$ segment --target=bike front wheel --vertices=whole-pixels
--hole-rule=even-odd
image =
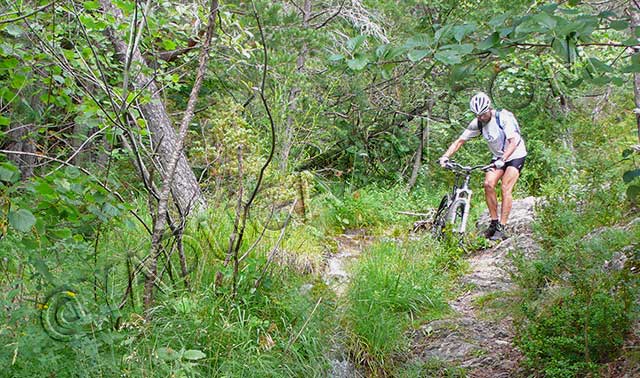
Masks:
[[[451,223],[453,232],[464,233],[466,227],[465,222],[466,224],[465,215],[465,203],[456,201],[450,208],[449,217],[449,223]]]
[[[449,195],[445,195],[442,199],[438,208],[435,214],[434,219],[432,223],[431,230],[432,235],[435,239],[439,239],[442,235],[444,231],[446,225],[448,209],[450,204],[451,200]]]

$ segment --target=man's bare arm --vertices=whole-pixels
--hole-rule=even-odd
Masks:
[[[515,136],[513,137],[508,139],[507,142],[502,158],[502,160],[506,162],[515,150],[518,145],[520,138],[519,136]]]
[[[445,157],[450,158],[466,141],[460,138],[459,138],[451,144],[447,150],[443,155],[443,157]]]

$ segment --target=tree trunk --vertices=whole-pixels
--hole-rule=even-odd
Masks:
[[[8,150],[28,153],[32,154],[36,152],[35,145],[31,135],[32,131],[34,131],[34,124],[27,124],[13,127],[7,135],[9,141],[8,142],[5,149]],[[35,155],[27,155],[7,154],[7,158],[16,164],[21,173],[21,178],[25,180],[33,176],[34,172],[33,171],[36,161]]]
[[[174,148],[167,157],[168,161],[159,196],[158,205],[152,236],[149,262],[147,266],[143,300],[147,319],[151,314],[147,311],[152,307],[154,299],[154,289],[158,281],[157,272],[157,260],[162,250],[162,237],[165,230],[168,210],[168,197],[174,182],[178,180],[177,174],[180,159],[185,160],[182,151],[183,145],[189,126],[192,121],[199,92],[202,85],[210,54],[209,50],[213,34],[218,6],[218,0],[211,0],[206,35],[199,56],[199,63],[194,82],[179,130],[175,143]],[[193,175],[192,171],[188,171]]]
[[[640,144],[640,73],[636,72],[634,74],[634,87],[635,109],[637,127],[638,137],[638,141]],[[640,9],[638,5],[637,0],[632,0],[628,3],[630,4],[629,11],[631,16],[632,26],[631,30],[632,36],[636,37],[639,27],[640,29]],[[640,49],[637,45],[633,48],[634,52],[634,57],[637,59],[640,54]]]
[[[133,86],[138,90],[145,88],[151,95],[151,100],[147,103],[140,105],[140,110],[144,116],[151,133],[154,151],[157,151],[158,157],[167,176],[172,154],[178,147],[178,138],[172,124],[153,78],[140,71],[132,80]],[[203,206],[205,202],[198,181],[189,164],[184,153],[180,152],[171,186],[172,195],[183,214],[187,214],[191,208]],[[125,63],[128,47],[122,38],[114,28],[109,27],[106,32],[109,39],[113,45],[119,59]],[[124,17],[120,9],[114,7],[110,0],[99,0],[105,12],[112,14],[118,22],[122,22]],[[132,53],[131,60],[145,67],[147,65],[139,49],[135,48]]]
[[[289,99],[288,113],[281,154],[280,169],[284,172],[287,168],[289,154],[293,143],[294,129],[294,116],[297,111],[297,99],[300,89],[297,85],[294,85],[289,92]],[[306,57],[308,50],[308,44],[304,41],[296,62],[296,70],[298,74],[301,74],[306,62]],[[302,22],[302,26],[304,29],[308,28],[311,15],[311,11],[312,7],[311,0],[305,0],[303,8]]]
[[[424,143],[429,131],[428,128],[424,128],[424,119],[425,118],[421,119],[419,128],[420,132],[420,142],[416,154],[411,177],[408,183],[407,189],[410,191],[414,186],[417,180],[418,175],[422,164],[422,158],[424,147]]]

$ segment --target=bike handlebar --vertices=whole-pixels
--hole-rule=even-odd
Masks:
[[[486,172],[494,168],[496,164],[492,163],[488,165],[468,166],[464,166],[460,164],[453,161],[448,161],[445,166],[446,169],[463,171],[466,172],[471,172],[479,169]]]

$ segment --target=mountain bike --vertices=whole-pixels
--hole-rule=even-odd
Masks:
[[[455,177],[454,184],[451,192],[446,194],[442,199],[433,219],[431,227],[431,232],[434,238],[440,238],[449,226],[452,232],[461,234],[465,234],[470,207],[472,191],[469,187],[469,183],[472,172],[477,170],[481,170],[485,172],[495,168],[494,164],[474,166],[464,166],[449,160],[444,168],[454,171]]]

